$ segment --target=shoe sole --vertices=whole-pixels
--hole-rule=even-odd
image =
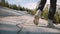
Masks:
[[[39,21],[39,17],[36,15],[34,18],[34,24],[37,25],[38,25]]]

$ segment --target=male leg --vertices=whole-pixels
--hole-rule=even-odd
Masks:
[[[49,18],[48,21],[48,27],[54,27],[53,22],[54,15],[56,11],[56,4],[57,0],[50,0],[50,8],[48,18]]]
[[[47,0],[41,0],[41,1],[38,6],[37,10],[37,14],[36,12],[34,19],[34,24],[37,25],[38,25],[39,21],[39,17],[41,16],[41,13],[45,5],[46,1]]]

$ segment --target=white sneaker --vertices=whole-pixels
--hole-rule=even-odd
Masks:
[[[36,13],[33,21],[35,25],[38,25],[40,16],[41,16],[41,11],[39,10],[38,9],[37,13]]]
[[[53,20],[48,19],[48,27],[55,27],[53,23]]]

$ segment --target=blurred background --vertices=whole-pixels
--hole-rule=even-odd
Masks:
[[[47,0],[46,4],[41,15],[41,18],[43,18],[39,20],[39,24],[37,27],[33,22],[34,16],[37,11],[36,10],[40,1],[41,0],[0,0],[0,34],[60,34],[60,0],[57,0],[57,7],[56,5],[57,9],[56,7],[56,12],[54,16],[54,20],[53,20],[55,24],[53,25],[57,28],[52,28],[46,27],[48,24],[48,16],[50,5],[50,0]],[[56,26],[56,24],[57,24],[57,25]],[[46,32],[46,30],[47,30],[47,31]]]
[[[0,0],[0,7],[6,7],[12,9],[21,11],[25,11],[29,14],[34,15],[36,13],[36,9],[37,5],[38,4],[40,0]],[[54,22],[56,23],[60,23],[60,0],[57,0],[57,7],[56,12],[54,18]],[[50,2],[49,4],[50,0],[47,0],[47,2],[45,6],[43,11],[41,19],[42,18],[43,18],[47,20],[48,19],[47,15],[48,17],[49,6],[50,8]],[[1,10],[0,12],[0,17],[1,15]]]

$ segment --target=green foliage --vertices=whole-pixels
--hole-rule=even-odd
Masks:
[[[48,18],[48,10],[45,10],[43,11],[41,16],[43,17],[40,18],[43,18],[47,20]]]
[[[35,15],[37,11],[36,8],[33,12],[33,15]]]
[[[6,7],[9,7],[8,1],[7,3],[6,1],[4,6]]]
[[[5,6],[5,3],[1,2],[0,1],[0,6]]]
[[[6,7],[17,10],[24,11],[28,11],[26,12],[33,15],[33,10],[31,10],[27,8],[21,7],[20,5],[18,6],[14,4],[13,5],[9,4],[7,3],[9,2],[0,2],[0,6]]]
[[[9,4],[7,3],[9,2],[0,2],[0,6],[8,7],[9,8],[22,11],[27,11],[28,14],[35,15],[37,11],[35,8],[35,10],[31,10],[27,8],[21,7],[20,5],[18,6],[14,4],[13,5]],[[42,12],[41,16],[43,16],[41,17],[47,20],[48,18],[48,12],[49,14],[48,9],[46,9]],[[56,12],[54,18],[54,22],[56,23],[60,23],[60,14]]]
[[[13,9],[17,10],[17,6],[14,4],[13,6],[12,4],[12,9]]]
[[[60,23],[60,17],[59,13],[56,12],[54,16],[54,20],[53,18],[54,23]],[[43,18],[47,20],[48,18],[48,12],[49,14],[48,10],[46,11],[45,9],[44,12],[43,11],[42,16],[45,17]]]
[[[8,3],[8,2],[3,3],[5,2],[0,2],[0,6],[6,7],[17,10],[25,11],[26,9],[25,8],[20,6],[21,5],[18,6],[14,4],[13,5],[9,4]]]
[[[33,13],[34,11],[30,9],[26,8],[27,13],[33,15],[35,15]]]
[[[59,13],[56,12],[54,18],[54,22],[56,23],[60,23],[60,17]]]
[[[56,23],[56,24],[60,23],[60,13],[56,12],[54,16],[54,20],[53,18],[54,23]],[[47,9],[43,10],[43,11],[41,15],[41,18],[43,18],[47,20],[48,19],[48,15],[49,13],[48,9]],[[33,12],[34,16],[35,15],[37,11],[35,9]]]

